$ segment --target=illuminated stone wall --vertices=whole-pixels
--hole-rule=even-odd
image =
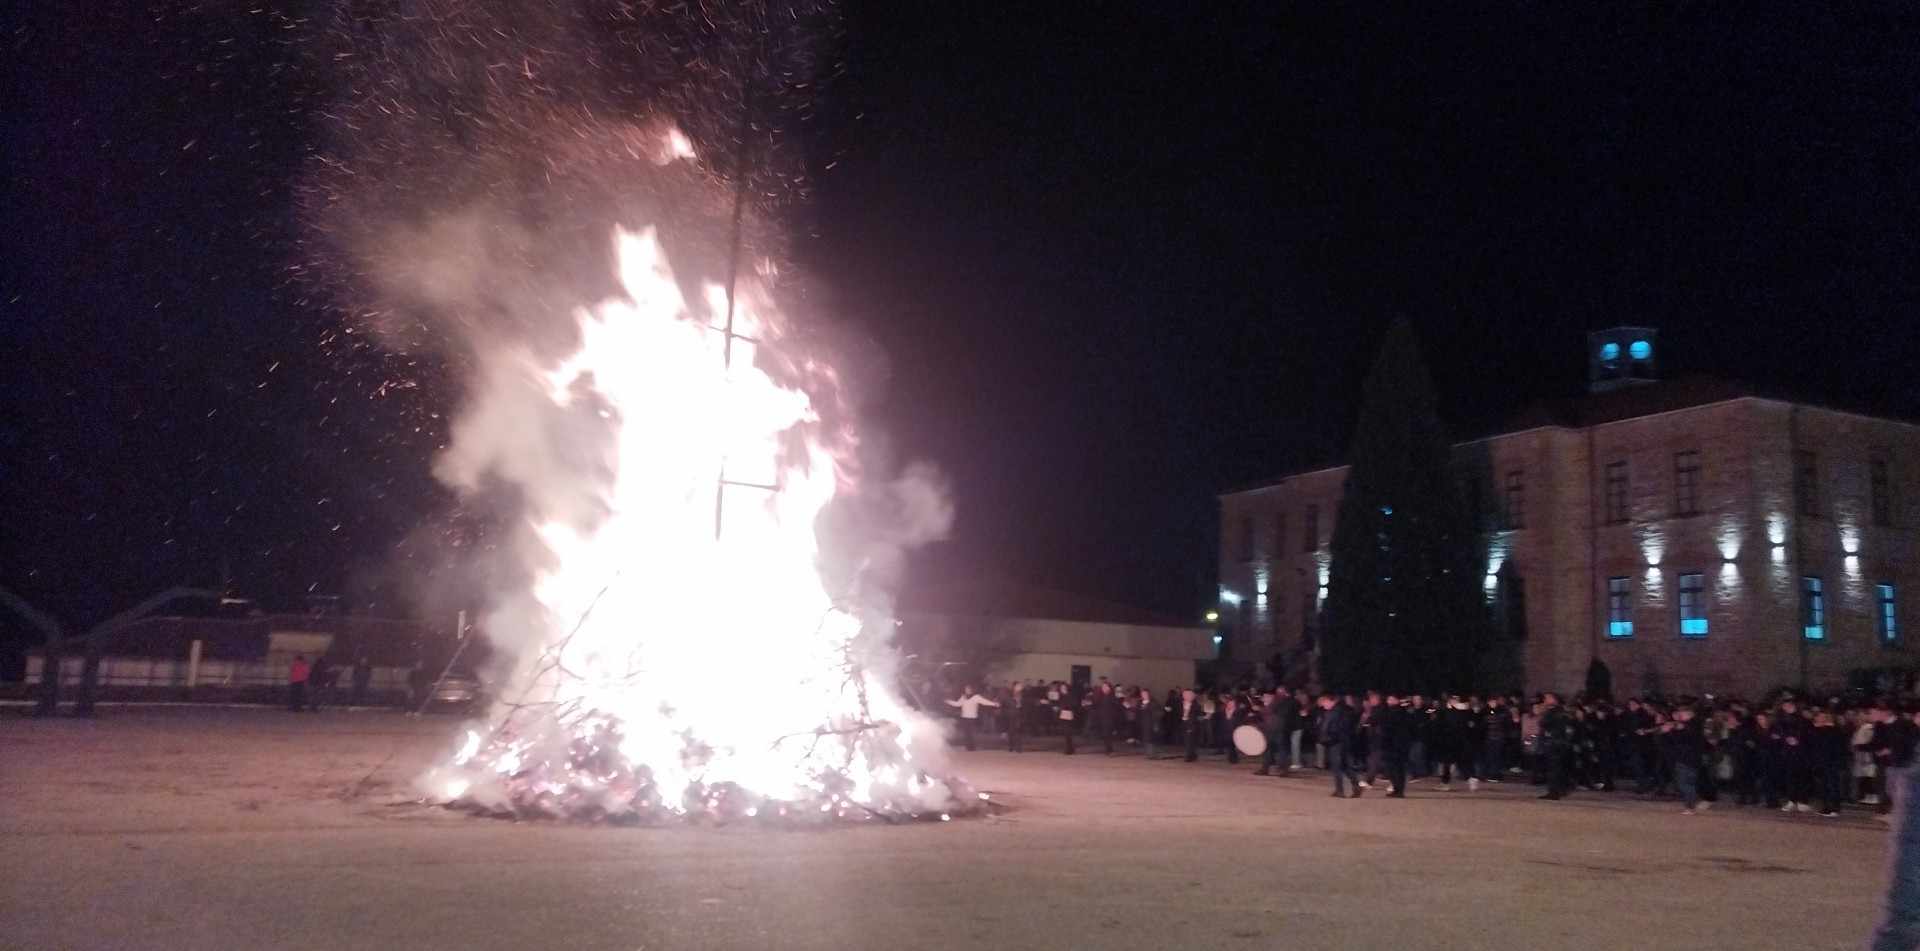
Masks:
[[[1482,481],[1490,604],[1499,608],[1501,567],[1525,585],[1523,661],[1529,689],[1580,689],[1590,660],[1597,655],[1611,668],[1616,693],[1755,693],[1774,686],[1806,683],[1817,689],[1840,685],[1849,670],[1920,662],[1908,647],[1920,633],[1916,528],[1920,519],[1920,426],[1767,400],[1738,398],[1585,427],[1546,426],[1459,445],[1461,470]],[[1221,610],[1238,658],[1255,661],[1300,641],[1303,600],[1317,590],[1345,468],[1315,471],[1221,497]],[[1818,517],[1797,515],[1793,490],[1795,450],[1813,452],[1818,459]],[[1801,578],[1821,577],[1827,603],[1823,639],[1805,640]],[[1870,458],[1889,460],[1892,526],[1873,524]],[[1698,452],[1697,513],[1683,513],[1676,497],[1676,453]],[[1606,466],[1622,461],[1628,468],[1627,519],[1612,524],[1606,512]],[[1704,618],[1684,637],[1678,601],[1681,575],[1700,574]],[[1879,584],[1894,585],[1901,642],[1883,645],[1878,622]],[[1628,579],[1631,633],[1612,623],[1607,607],[1610,578]],[[1524,527],[1511,528],[1501,519],[1508,477],[1520,473],[1525,503]],[[1310,554],[1298,543],[1308,505],[1320,509],[1321,548]],[[1284,512],[1290,538],[1277,547],[1271,535]],[[1249,518],[1255,529],[1250,550],[1244,537]]]

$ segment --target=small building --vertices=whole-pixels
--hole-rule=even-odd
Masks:
[[[99,643],[99,685],[127,696],[167,695],[180,689],[250,697],[285,685],[293,656],[302,655],[310,661],[323,656],[343,670],[340,683],[349,682],[344,670],[364,655],[371,667],[370,689],[377,693],[404,693],[413,667],[437,657],[443,662],[453,640],[412,621],[308,613],[251,616],[246,618],[148,617],[131,623]],[[60,660],[61,685],[79,685],[86,660],[71,647]],[[46,668],[44,650],[36,647],[28,652],[25,681],[39,684]]]
[[[1777,686],[1838,687],[1860,670],[1911,668],[1920,656],[1911,649],[1906,599],[1919,589],[1920,425],[1761,396],[1742,387],[1703,378],[1658,379],[1654,331],[1628,326],[1589,336],[1589,392],[1581,398],[1537,406],[1496,435],[1455,445],[1455,467],[1482,531],[1486,595],[1495,619],[1520,640],[1527,688],[1578,690],[1594,657],[1611,670],[1615,693],[1757,693]],[[1231,657],[1255,662],[1311,644],[1326,595],[1333,527],[1348,470],[1341,466],[1296,474],[1221,496],[1220,598]]]
[[[910,591],[899,606],[900,643],[910,650],[924,649],[936,655],[920,660],[964,667],[995,683],[1017,679],[1089,683],[1105,678],[1118,685],[1138,684],[1159,690],[1196,683],[1200,667],[1217,656],[1213,628],[1139,608],[1065,592],[1011,584],[978,582]]]

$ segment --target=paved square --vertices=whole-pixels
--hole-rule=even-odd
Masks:
[[[638,949],[697,948],[1557,948],[1816,949],[1861,947],[1883,888],[1885,831],[1874,823],[1727,810],[1686,818],[1673,806],[1588,794],[1560,804],[1534,801],[1531,786],[1446,793],[1418,785],[1409,800],[1333,800],[1321,778],[1259,779],[1245,766],[1052,753],[955,753],[965,775],[1010,808],[999,818],[941,824],[816,829],[616,829],[483,820],[396,802],[408,779],[447,748],[458,721],[378,713],[109,708],[95,721],[0,718],[0,836],[7,862],[0,884],[0,945],[7,948]]]

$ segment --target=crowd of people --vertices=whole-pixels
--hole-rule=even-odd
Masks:
[[[1009,751],[1024,752],[1029,736],[1060,736],[1067,755],[1097,743],[1106,754],[1135,746],[1151,757],[1178,755],[1190,763],[1212,754],[1240,763],[1235,731],[1253,726],[1265,745],[1257,773],[1283,776],[1305,767],[1328,771],[1335,796],[1358,797],[1371,788],[1402,798],[1409,783],[1434,780],[1441,790],[1517,781],[1545,787],[1541,799],[1560,799],[1577,790],[1630,791],[1648,797],[1673,797],[1689,815],[1721,803],[1835,817],[1846,804],[1865,805],[1884,818],[1892,808],[1893,774],[1911,766],[1920,729],[1920,710],[1885,701],[1869,703],[1809,702],[1787,692],[1765,704],[1715,697],[1635,698],[1617,704],[1606,698],[1502,695],[1337,694],[1277,689],[1263,692],[1173,689],[1160,696],[1142,685],[1118,687],[1104,680],[1085,687],[1064,682],[1013,682],[984,694],[967,686],[946,703],[955,710],[966,749],[976,750],[982,736],[1004,736]]]

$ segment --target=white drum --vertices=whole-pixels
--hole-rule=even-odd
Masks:
[[[1232,740],[1236,748],[1244,755],[1251,757],[1258,757],[1264,754],[1268,745],[1265,735],[1259,727],[1249,724],[1237,727],[1232,733]]]

